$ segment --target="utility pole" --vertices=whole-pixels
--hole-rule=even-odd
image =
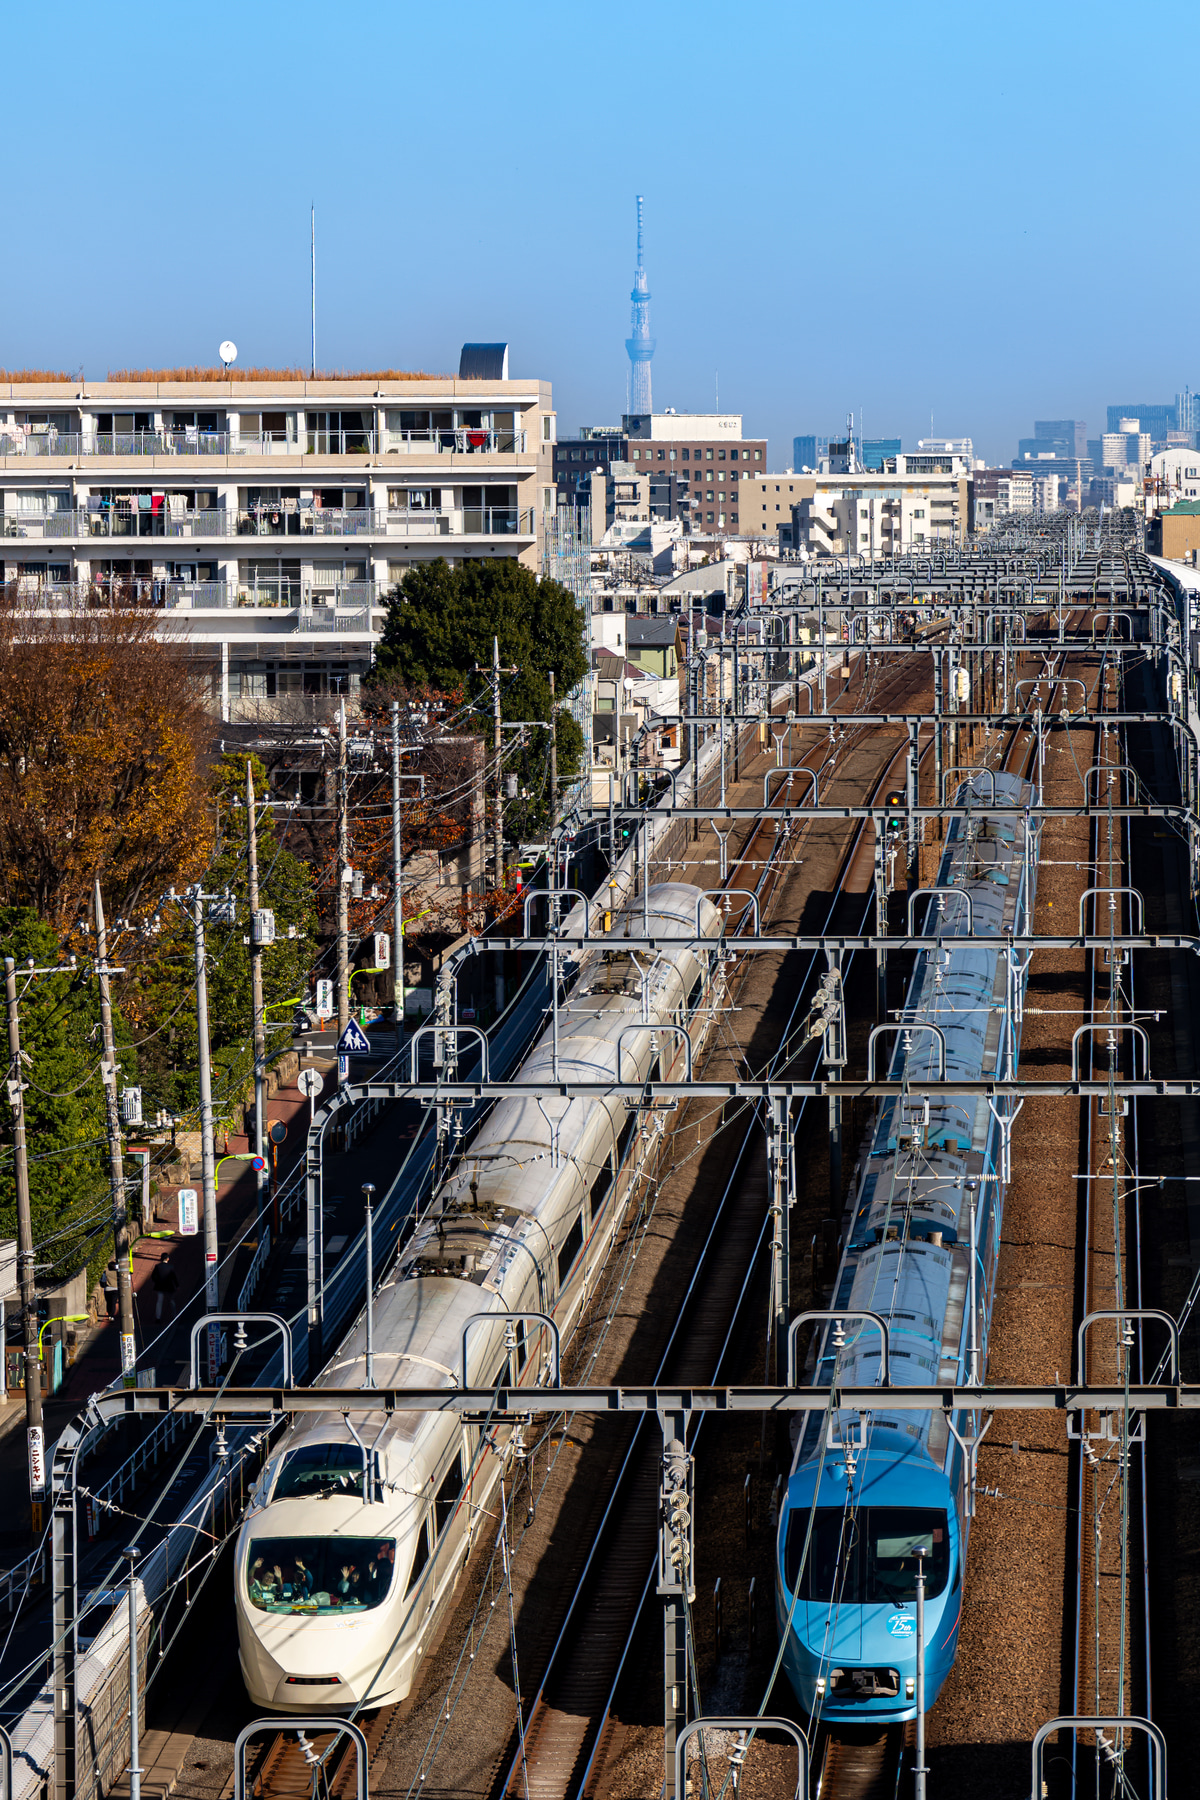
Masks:
[[[352,877],[349,860],[347,725],[344,699],[339,707],[338,727],[337,802],[338,808],[336,997],[337,1025],[339,1038],[349,1024],[349,894]]]
[[[392,962],[394,974],[393,1016],[395,1025],[397,1050],[401,1046],[404,1018],[404,951],[402,897],[402,853],[400,787],[399,703],[392,700],[390,707],[393,898],[393,931]]]
[[[494,635],[492,668],[493,686],[493,750],[495,761],[495,774],[494,789],[495,799],[493,852],[495,885],[498,890],[503,886],[504,873],[503,854],[503,807],[501,706],[498,637]]]
[[[14,1119],[14,1154],[18,1228],[19,1275],[22,1308],[28,1457],[33,1532],[40,1533],[46,1488],[44,1441],[33,1240],[26,1142],[20,1034],[15,960],[6,956],[5,967],[10,1065],[8,1096]]]
[[[94,903],[97,940],[97,974],[99,983],[103,1050],[102,1074],[109,1153],[117,1282],[122,1378],[127,1387],[135,1382],[136,1346],[133,1306],[131,1259],[131,1238],[123,1163],[119,1106],[117,1094],[117,1069],[112,1021],[106,925],[99,879],[94,883]]]
[[[249,876],[250,948],[252,995],[254,1070],[254,1153],[263,1165],[256,1170],[258,1212],[262,1213],[268,1181],[266,1170],[266,1051],[262,971],[263,944],[259,928],[259,900],[256,813],[252,761],[248,755],[246,766],[246,792]]]
[[[219,1308],[217,1208],[207,985],[204,919],[205,896],[198,885],[189,891],[194,935],[199,1066],[202,1175],[205,1249],[205,1309],[213,1313]],[[209,1376],[215,1383],[219,1357],[219,1326],[209,1325]]]
[[[555,691],[556,683],[555,670],[549,669],[550,710],[550,830],[552,834],[557,822],[558,774],[556,728],[556,698]]]

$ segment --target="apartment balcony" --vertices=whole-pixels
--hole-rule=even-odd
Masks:
[[[527,434],[524,430],[455,427],[451,428],[432,428],[422,431],[385,429],[380,435],[381,453],[425,456],[438,456],[444,454],[472,455],[525,454]]]
[[[266,503],[250,508],[174,509],[168,494],[156,510],[150,495],[146,507],[102,504],[98,508],[0,514],[0,532],[4,538],[32,540],[63,539],[140,539],[320,538],[476,536],[537,536],[533,508],[467,508],[455,511],[319,508],[292,502]]]
[[[191,582],[148,578],[112,579],[102,576],[88,581],[49,582],[39,578],[21,577],[17,581],[18,598],[33,609],[51,612],[124,607],[199,612],[219,611],[272,613],[271,631],[326,632],[371,632],[373,611],[382,606],[383,585],[364,580],[321,585],[286,578],[234,585],[223,582]]]
[[[418,457],[510,455],[526,454],[528,434],[522,430],[492,430],[459,428],[424,431],[305,431],[296,436],[277,433],[232,435],[226,431],[137,431],[125,433],[75,433],[31,431],[0,425],[0,456],[67,459],[130,457],[158,458],[217,457],[274,458],[368,456],[379,453]]]

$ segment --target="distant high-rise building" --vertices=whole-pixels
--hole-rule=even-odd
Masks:
[[[862,439],[860,455],[864,469],[873,472],[882,472],[885,460],[901,454],[901,438]]]
[[[1029,460],[1054,456],[1072,459],[1085,458],[1087,453],[1086,421],[1066,419],[1034,421],[1034,437],[1020,439],[1018,445],[1018,458]]]
[[[793,437],[793,467],[796,471],[806,468],[816,471],[820,459],[828,456],[830,439],[828,435],[806,434]]]
[[[630,402],[629,411],[633,414],[650,414],[652,410],[651,385],[651,361],[656,345],[649,333],[649,306],[650,296],[644,264],[643,219],[643,196],[637,196],[637,261],[631,298],[632,306],[631,321],[632,335],[626,341],[626,349],[631,361]]]
[[[1107,432],[1111,434],[1125,431],[1123,420],[1137,421],[1131,429],[1150,436],[1153,442],[1165,443],[1169,431],[1180,428],[1175,404],[1155,403],[1130,403],[1107,407]]]

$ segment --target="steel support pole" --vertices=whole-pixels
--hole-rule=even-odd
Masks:
[[[500,673],[498,636],[494,636],[492,666],[493,700],[494,811],[493,842],[494,882],[497,891],[504,886],[503,836],[503,787]],[[618,706],[617,727],[619,737],[619,710]]]
[[[255,1170],[258,1213],[262,1214],[269,1185],[266,1163],[267,1125],[267,1094],[266,1049],[262,965],[263,946],[258,929],[259,900],[256,803],[251,756],[247,756],[246,775],[247,837],[250,922],[250,958],[251,968],[254,1074],[254,1153],[263,1165]]]
[[[660,1561],[658,1590],[664,1601],[663,1673],[664,1683],[664,1800],[683,1800],[675,1791],[675,1750],[679,1729],[687,1720],[688,1673],[685,1602],[695,1598],[691,1554],[693,1539],[691,1464],[686,1450],[687,1412],[659,1414],[663,1443],[660,1526]]]
[[[772,1097],[768,1129],[768,1189],[771,1220],[771,1279],[772,1291],[771,1352],[772,1380],[778,1383],[786,1366],[787,1333],[790,1320],[790,1237],[788,1163],[788,1104],[782,1097]]]
[[[140,1553],[136,1546],[130,1546],[122,1554],[129,1564],[128,1587],[129,1673],[130,1707],[130,1758],[128,1771],[129,1787],[129,1800],[141,1800],[140,1734],[139,1655],[137,1612],[137,1581],[136,1566]]]
[[[911,894],[919,884],[919,874],[918,823],[911,809],[918,805],[919,743],[919,726],[910,724],[906,774],[906,794],[909,811],[907,826],[907,891]]]
[[[219,1308],[218,1259],[219,1249],[209,1027],[203,894],[198,886],[191,890],[197,1009],[201,1144],[205,1253],[205,1290],[207,1311],[214,1312]],[[220,1328],[211,1324],[208,1329],[208,1359],[210,1379],[215,1382],[219,1361]]]
[[[343,698],[338,712],[337,813],[336,980],[336,1014],[339,1039],[349,1024],[349,905],[351,874],[349,859],[347,732],[345,703]],[[339,1081],[341,1077],[342,1061],[339,1057]]]
[[[884,832],[876,825],[874,848],[874,875],[876,914],[876,935],[882,937],[887,931],[886,850]],[[876,1023],[882,1025],[887,1020],[887,952],[883,947],[876,949]]]
[[[94,904],[103,1055],[102,1070],[114,1236],[114,1251],[117,1268],[120,1357],[124,1385],[135,1385],[136,1345],[132,1285],[130,1222],[122,1155],[120,1114],[117,1093],[117,1069],[112,1018],[106,925],[99,880],[94,883]]]
[[[397,1050],[401,1049],[405,1014],[404,981],[404,937],[403,928],[401,803],[399,717],[399,702],[393,701],[390,706],[391,793],[393,904],[392,960],[393,970],[393,1012]]]
[[[365,1205],[365,1385],[372,1388],[375,1384],[374,1375],[373,1254],[373,1201],[376,1190],[374,1184],[366,1183],[362,1185]]]
[[[27,1443],[33,1532],[40,1534],[46,1489],[44,1434],[39,1351],[35,1264],[32,1232],[24,1102],[23,1055],[21,1048],[15,959],[5,957],[5,969],[9,1055],[9,1097],[13,1118],[15,1188],[17,1209],[18,1255],[23,1331],[23,1367],[26,1405]]]
[[[915,1679],[916,1735],[914,1778],[914,1800],[926,1800],[926,1778],[928,1771],[925,1765],[925,1598],[926,1580],[924,1564],[925,1550],[918,1546],[915,1552],[918,1565],[916,1581],[916,1664]]]
[[[76,1460],[73,1448],[56,1459],[52,1512],[51,1564],[52,1568],[52,1679],[54,1747],[54,1800],[74,1800],[77,1775],[78,1725],[77,1660],[78,1578],[76,1512]]]

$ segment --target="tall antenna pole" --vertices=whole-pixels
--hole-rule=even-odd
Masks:
[[[315,298],[315,202],[311,209],[310,227],[311,231],[311,358],[310,377],[315,380],[316,349]]]

